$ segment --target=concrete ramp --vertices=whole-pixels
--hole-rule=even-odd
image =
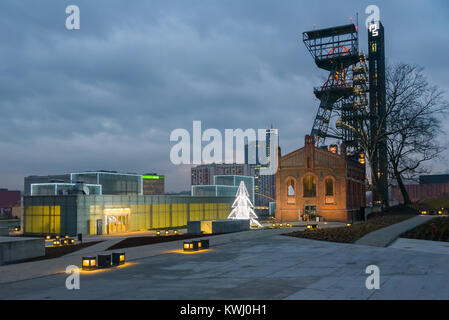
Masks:
[[[379,247],[386,247],[399,237],[403,233],[425,223],[437,216],[418,216],[392,225],[375,231],[368,234],[356,241],[355,244]]]

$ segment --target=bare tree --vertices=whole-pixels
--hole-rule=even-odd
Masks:
[[[396,180],[404,197],[405,203],[411,203],[403,180],[416,178],[420,174],[426,171],[425,162],[436,158],[445,149],[437,142],[437,137],[441,130],[441,115],[449,110],[448,104],[444,99],[443,92],[436,87],[429,84],[421,68],[402,63],[388,66],[386,77],[387,92],[386,97],[386,111],[382,118],[373,118],[368,107],[359,108],[354,121],[348,123],[338,120],[337,127],[351,130],[360,148],[360,152],[364,152],[371,174],[372,191],[376,191],[384,205],[388,207],[388,199],[383,199],[382,184],[380,176],[374,173],[379,169],[375,167],[379,146],[386,141],[389,160],[389,176]],[[375,130],[372,130],[372,121],[376,121]]]
[[[387,109],[389,113],[387,120],[388,134],[387,138],[390,169],[390,177],[396,180],[404,199],[405,205],[411,202],[403,180],[416,180],[420,174],[428,172],[425,162],[437,158],[445,147],[440,144],[437,139],[441,129],[441,116],[449,110],[449,106],[442,91],[436,86],[430,85],[425,76],[422,68],[402,63],[387,67]]]

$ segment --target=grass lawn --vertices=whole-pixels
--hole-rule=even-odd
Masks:
[[[440,241],[449,242],[449,217],[437,217],[431,220],[424,224],[406,232],[400,236],[404,238],[427,240]],[[435,232],[434,237],[432,234],[432,225],[433,223]]]
[[[179,235],[174,235],[164,236],[165,235],[158,236],[151,236],[133,237],[127,238],[114,245],[106,250],[114,250],[127,248],[154,244],[166,242],[170,242],[174,241],[191,239],[195,238],[208,237],[214,236],[219,234],[207,235],[200,235],[184,234]]]
[[[353,243],[365,235],[374,231],[408,219],[416,216],[417,212],[413,209],[402,207],[395,207],[390,209],[390,211],[381,216],[373,216],[365,222],[353,224],[352,226],[348,227],[329,228],[327,229],[312,230],[298,231],[284,235],[298,237],[316,240],[336,242],[347,243]]]

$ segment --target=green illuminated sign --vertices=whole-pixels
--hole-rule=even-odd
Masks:
[[[144,179],[164,179],[164,177],[162,176],[155,176],[149,175],[145,175],[141,177]]]

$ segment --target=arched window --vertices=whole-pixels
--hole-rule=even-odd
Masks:
[[[326,196],[333,196],[334,194],[334,187],[333,180],[331,179],[326,179],[325,184],[325,188]]]
[[[310,176],[306,176],[303,181],[304,197],[316,197],[316,179],[314,176],[308,175]]]
[[[289,198],[291,196],[295,196],[295,184],[293,180],[289,180],[288,184],[287,185],[288,194]]]

